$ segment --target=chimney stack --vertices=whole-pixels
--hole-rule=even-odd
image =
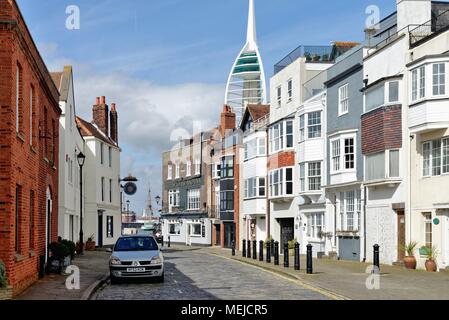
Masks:
[[[110,119],[110,138],[115,142],[118,144],[118,114],[116,108],[116,104],[114,103],[111,104]]]
[[[107,136],[109,136],[109,109],[107,104],[106,106],[106,99],[103,95],[101,98],[97,97],[96,99],[96,103],[93,107],[93,123]]]
[[[223,138],[228,130],[232,130],[236,128],[236,114],[232,111],[230,106],[226,105],[224,105],[223,112],[221,113],[220,132]]]

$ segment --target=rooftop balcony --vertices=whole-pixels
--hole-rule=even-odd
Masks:
[[[439,15],[434,17],[429,21],[423,24],[411,29],[409,33],[410,35],[410,47],[412,48],[418,46],[431,38],[436,36],[448,30],[449,30],[449,9]]]
[[[333,46],[307,46],[301,45],[290,53],[284,58],[274,66],[274,74],[277,74],[299,58],[304,57],[306,58],[306,62],[311,63],[332,63],[332,54]]]

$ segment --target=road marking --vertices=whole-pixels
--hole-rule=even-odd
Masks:
[[[253,267],[281,278],[288,281],[296,284],[306,289],[316,292],[333,300],[351,300],[350,298],[334,293],[329,290],[304,283],[301,279],[298,278],[294,279],[266,269],[262,267],[252,264],[247,263],[236,259],[234,259],[216,254],[210,253],[205,253],[208,255],[218,257],[239,263],[243,265]]]

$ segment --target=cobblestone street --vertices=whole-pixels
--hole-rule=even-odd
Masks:
[[[124,283],[117,285],[108,285],[95,295],[93,299],[104,300],[222,300],[247,300],[251,299],[258,300],[320,300],[328,298],[319,293],[302,287],[297,283],[262,270],[220,257],[210,255],[201,250],[178,251],[172,250],[164,254],[165,260],[165,283],[161,284],[141,282]]]

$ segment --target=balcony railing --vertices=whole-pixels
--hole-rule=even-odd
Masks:
[[[449,10],[448,10],[435,17],[431,20],[423,24],[418,26],[410,31],[410,46],[413,47],[417,46],[428,39],[449,29]]]

